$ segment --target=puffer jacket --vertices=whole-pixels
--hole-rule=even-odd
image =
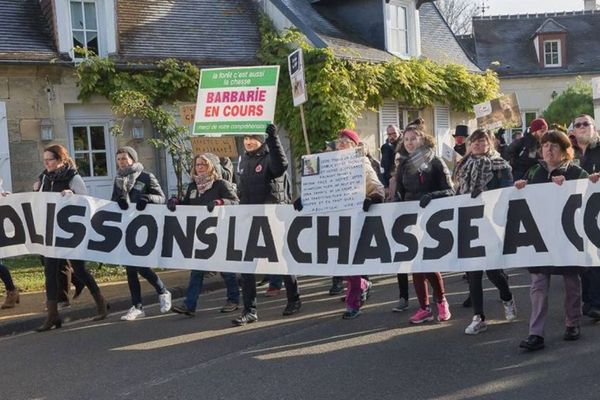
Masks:
[[[181,203],[184,205],[207,205],[217,200],[223,200],[223,205],[232,205],[239,204],[239,199],[232,185],[227,181],[223,179],[214,180],[212,187],[202,194],[198,196],[197,188],[195,183],[191,182],[188,186],[186,193]]]
[[[154,204],[161,204],[165,203],[165,196],[156,177],[151,173],[145,171],[141,171],[129,193],[122,193],[125,191],[119,188],[115,182],[113,185],[113,192],[111,198],[112,201],[117,201],[122,195],[126,195],[131,203],[137,203],[141,195],[148,195],[149,203]]]
[[[410,173],[406,166],[409,161],[408,153],[400,151],[401,158],[396,174],[398,199],[402,201],[407,201],[420,200],[426,194],[431,194],[432,198],[440,198],[454,195],[454,191],[450,172],[445,163],[440,157],[434,156],[430,163],[419,173]]]
[[[588,177],[588,174],[585,170],[571,162],[567,162],[560,167],[549,172],[545,163],[544,162],[540,162],[528,171],[525,178],[529,184],[545,183],[552,182],[552,178],[558,176],[564,176],[566,180],[584,179]],[[540,267],[531,267],[527,269],[531,273],[543,273],[557,275],[570,274],[574,274],[582,272],[584,268],[578,267],[563,267],[544,266]]]
[[[525,175],[529,169],[537,164],[541,160],[540,151],[540,146],[537,138],[530,133],[528,131],[523,137],[511,143],[506,150],[505,155],[511,165],[513,174],[514,180],[524,179]]]
[[[236,182],[240,200],[240,204],[284,204],[289,203],[290,199],[286,182],[286,170],[288,165],[288,161],[278,137],[267,137],[262,146],[257,150],[253,152],[245,152],[241,157],[238,167]]]

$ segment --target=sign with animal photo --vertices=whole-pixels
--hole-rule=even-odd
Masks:
[[[474,110],[477,120],[477,124],[478,128],[493,130],[499,128],[513,128],[522,126],[522,120],[517,97],[515,93],[511,93],[489,101],[475,105]]]
[[[361,209],[365,196],[364,155],[361,148],[357,148],[302,156],[301,196],[303,208],[302,213],[309,213],[325,212],[357,208]]]

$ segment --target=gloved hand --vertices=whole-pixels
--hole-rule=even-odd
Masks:
[[[150,200],[148,195],[141,195],[138,200],[136,204],[136,209],[139,211],[143,211],[146,207]]]
[[[170,211],[174,212],[176,209],[176,205],[179,204],[179,201],[177,197],[176,196],[172,196],[167,202],[167,207]]]
[[[128,200],[126,196],[122,196],[117,199],[117,202],[119,206],[122,210],[127,210],[129,206],[129,204]]]
[[[293,203],[294,210],[299,211],[301,211],[303,209],[303,205],[301,199],[301,197],[298,197]]]
[[[362,207],[364,212],[368,212],[370,207],[373,202],[372,199],[367,197],[363,202],[363,207]]]
[[[432,195],[430,194],[426,194],[422,196],[419,202],[419,206],[422,208],[424,208],[430,203],[432,199]]]
[[[275,137],[276,135],[276,127],[274,124],[270,124],[266,127],[266,131],[265,131],[268,137]]]
[[[214,210],[215,206],[220,206],[224,204],[224,201],[221,199],[217,199],[212,202],[211,202],[206,205],[207,209],[208,212],[212,212]]]
[[[471,198],[473,198],[473,199],[478,197],[482,192],[480,189],[476,189],[471,192]]]

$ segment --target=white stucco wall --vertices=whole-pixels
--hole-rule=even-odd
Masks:
[[[545,110],[552,101],[552,94],[554,91],[558,95],[563,92],[566,88],[574,84],[578,76],[562,76],[560,77],[548,77],[506,78],[500,78],[500,88],[503,93],[507,94],[513,92],[517,94],[520,108],[522,112],[528,111],[536,111],[539,115]],[[592,75],[584,75],[580,77],[586,81],[591,81]]]

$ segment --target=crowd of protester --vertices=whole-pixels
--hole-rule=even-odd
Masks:
[[[373,203],[415,201],[424,209],[433,199],[466,194],[475,199],[485,191],[515,186],[519,190],[528,185],[549,182],[562,185],[565,180],[588,179],[595,184],[600,178],[600,142],[593,118],[588,115],[579,115],[568,132],[550,128],[543,118],[535,119],[523,135],[514,132],[508,145],[505,130],[494,132],[479,128],[470,134],[467,125],[457,125],[454,134],[456,158],[452,172],[447,163],[435,153],[435,139],[427,133],[425,121],[419,118],[401,129],[394,125],[386,127],[387,139],[381,148],[381,161],[376,160],[364,149],[365,198],[362,210],[367,213]],[[293,204],[295,210],[302,210],[301,196],[292,202],[289,179],[287,175],[288,161],[274,125],[268,125],[265,135],[246,135],[243,142],[244,148],[235,174],[230,162],[208,152],[194,155],[190,175],[191,180],[183,197],[167,199],[156,177],[139,162],[136,150],[127,146],[116,150],[117,174],[114,182],[112,198],[123,211],[132,206],[141,211],[149,204],[164,204],[173,213],[177,207],[204,207],[211,213],[215,207],[242,204]],[[565,340],[578,340],[583,314],[600,321],[600,268],[537,266],[528,269],[531,275],[529,336],[519,344],[526,350],[543,349],[551,275],[562,275],[564,282]],[[60,308],[68,305],[68,290],[71,283],[75,285],[77,297],[86,286],[96,302],[98,321],[108,317],[108,304],[83,260],[65,260],[43,257],[47,319],[37,330],[41,332],[61,327]],[[239,326],[258,321],[257,286],[269,283],[266,296],[278,296],[284,283],[288,303],[281,314],[288,316],[300,312],[302,305],[297,277],[293,276],[266,276],[258,285],[254,274],[221,273],[226,287],[226,301],[220,312],[227,313],[242,309],[241,314],[231,322]],[[166,286],[150,267],[125,266],[132,306],[120,319],[128,322],[144,317],[139,276],[144,278],[156,289],[161,313],[172,312],[191,316],[195,314],[206,271],[191,271],[186,296],[180,304],[172,306],[171,295]],[[35,181],[32,190],[40,192],[57,192],[65,196],[88,193],[73,159],[62,145],[51,145],[43,151],[44,170]],[[452,316],[445,294],[443,275],[437,272],[411,274],[418,305],[407,321],[413,324],[450,320]],[[468,335],[477,335],[488,328],[483,307],[483,270],[466,272],[470,294],[462,305],[473,308],[473,319],[463,331]],[[368,276],[346,276],[344,320],[358,317],[373,285]],[[512,321],[517,318],[517,309],[507,274],[501,269],[484,271],[498,291],[505,320]],[[341,150],[365,146],[356,132],[345,128],[339,132],[337,140],[327,143],[323,151]],[[14,308],[19,302],[19,293],[7,268],[0,262],[0,278],[6,287],[6,296],[1,308]],[[397,274],[399,301],[393,308],[394,313],[409,309],[408,274]],[[329,295],[343,294],[343,277],[333,277]],[[429,286],[433,289],[430,301]]]

